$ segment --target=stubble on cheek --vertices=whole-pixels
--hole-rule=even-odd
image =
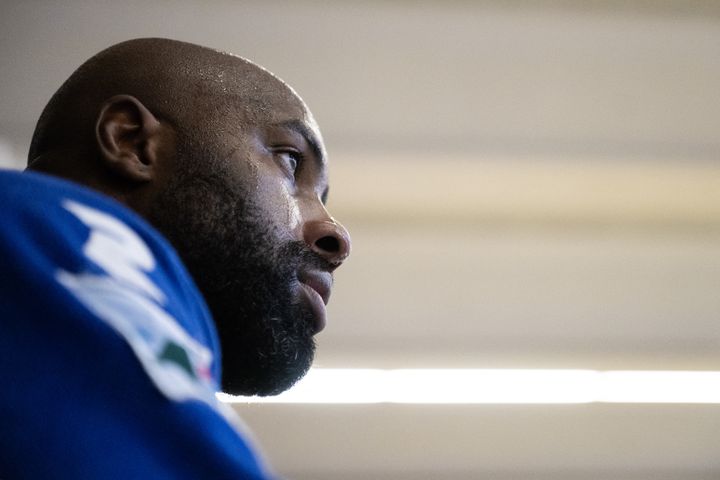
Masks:
[[[302,221],[299,207],[297,202],[286,185],[283,185],[283,194],[287,200],[286,221],[290,231],[293,232],[297,231]]]

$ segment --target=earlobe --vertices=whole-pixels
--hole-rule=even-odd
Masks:
[[[95,133],[101,160],[112,173],[125,179],[137,182],[146,182],[152,180],[156,169],[161,125],[157,119],[138,99],[129,95],[118,95],[107,100],[102,107],[96,123]]]

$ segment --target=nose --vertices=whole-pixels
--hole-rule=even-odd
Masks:
[[[303,230],[304,239],[307,245],[315,252],[337,267],[349,256],[351,248],[351,241],[348,231],[339,223],[332,219],[328,220],[311,221],[306,223]]]

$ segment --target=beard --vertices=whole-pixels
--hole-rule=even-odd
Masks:
[[[261,215],[262,209],[253,206],[246,189],[236,184],[230,185],[223,168],[188,169],[185,165],[178,165],[176,177],[155,200],[148,216],[151,223],[162,232],[175,248],[201,291],[211,311],[219,335],[222,354],[222,391],[236,395],[275,395],[289,388],[307,373],[313,361],[315,348],[311,309],[299,301],[297,271],[306,267],[328,269],[328,262],[309,249],[304,242],[283,240]]]

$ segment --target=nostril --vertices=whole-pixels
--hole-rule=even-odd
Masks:
[[[322,257],[330,263],[327,268],[336,268],[346,259],[350,252],[350,239],[348,234],[343,226],[331,219],[325,219],[318,221],[307,221],[303,227],[303,239],[306,245],[314,252]]]
[[[340,250],[340,244],[337,238],[330,236],[326,236],[319,239],[315,242],[315,245],[322,250],[326,252],[335,253]]]

